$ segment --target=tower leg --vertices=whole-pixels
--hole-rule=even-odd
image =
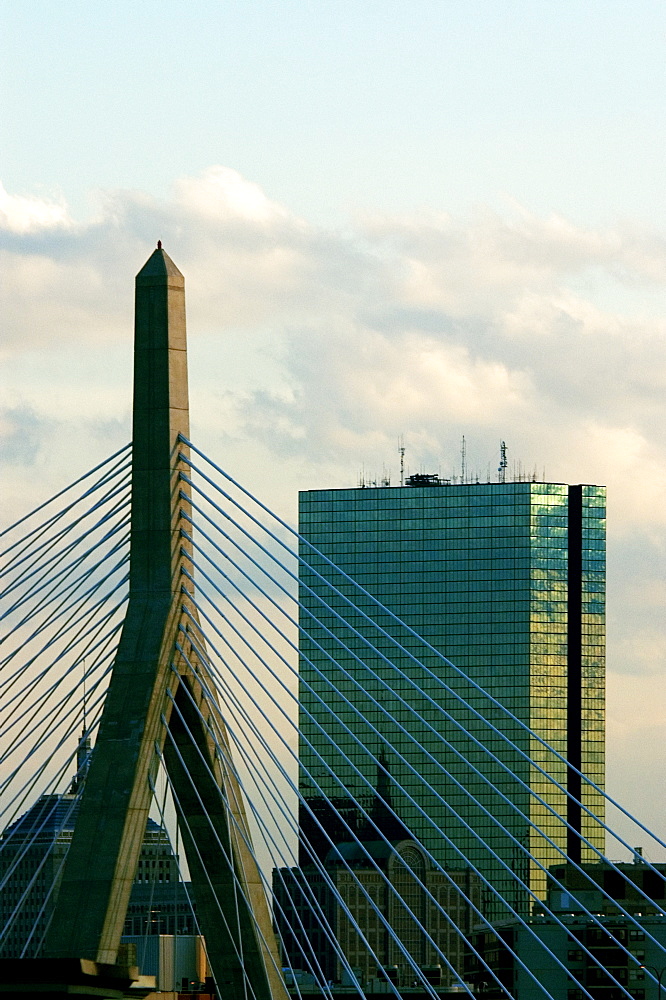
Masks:
[[[202,926],[216,926],[215,936],[207,941],[208,958],[215,971],[218,988],[226,997],[244,1000],[248,994],[258,1000],[267,1000],[276,995],[286,995],[280,974],[271,921],[260,873],[247,841],[248,831],[238,783],[228,761],[211,752],[211,739],[195,706],[187,680],[180,684],[175,698],[177,711],[172,712],[165,749],[165,758],[177,805],[178,814],[197,906],[197,917]]]

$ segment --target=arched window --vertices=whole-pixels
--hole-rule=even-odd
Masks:
[[[389,861],[388,868],[389,880],[392,888],[389,909],[389,921],[394,932],[417,966],[425,962],[426,898],[424,889],[427,863],[425,855],[415,842],[404,842],[397,845]],[[404,968],[408,961],[394,939],[390,946],[391,963]],[[409,980],[410,971],[405,968],[405,974]]]

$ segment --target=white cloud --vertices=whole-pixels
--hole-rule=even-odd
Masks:
[[[98,217],[87,224],[71,224],[65,207],[28,213],[31,228],[19,235],[9,223],[0,224],[0,250],[5,276],[1,304],[6,323],[4,346],[9,362],[37,349],[45,358],[66,348],[90,358],[131,337],[132,276],[159,236],[186,275],[192,352],[200,334],[210,386],[200,388],[213,398],[229,394],[224,411],[234,414],[234,434],[270,432],[274,446],[316,462],[327,449],[336,462],[357,465],[365,438],[375,449],[401,432],[429,442],[427,459],[439,448],[442,461],[454,435],[475,429],[479,436],[508,439],[515,457],[547,469],[552,477],[592,478],[606,480],[620,470],[624,512],[661,519],[629,484],[643,466],[652,482],[663,482],[664,455],[657,427],[666,379],[666,332],[662,321],[616,308],[608,289],[651,281],[655,296],[665,295],[663,240],[648,232],[583,230],[558,217],[541,219],[514,205],[505,219],[487,211],[465,220],[442,214],[360,220],[356,234],[329,232],[311,226],[268,198],[257,186],[226,167],[213,167],[199,177],[178,179],[170,199],[160,201],[141,192],[113,192],[102,195]],[[87,387],[79,384],[70,393],[83,414]]]
[[[223,222],[233,219],[246,220],[253,224],[270,224],[288,218],[288,212],[277,203],[270,201],[259,186],[247,180],[231,168],[220,166],[214,166],[205,171],[202,176],[195,178],[183,178],[177,181],[174,186],[175,201],[184,209],[194,211],[209,223],[213,219]]]
[[[509,442],[509,458],[554,480],[605,483],[609,486],[610,659],[614,677],[642,678],[647,688],[666,674],[666,631],[662,604],[643,600],[666,574],[666,443],[666,243],[661,234],[619,225],[607,230],[582,229],[559,217],[540,218],[513,206],[504,218],[486,211],[468,219],[443,215],[362,219],[345,234],[315,227],[272,201],[258,187],[227,168],[215,167],[198,177],[177,180],[171,198],[159,200],[137,191],[104,193],[95,220],[74,224],[61,203],[0,195],[0,309],[3,319],[5,421],[2,426],[13,510],[25,509],[128,439],[133,279],[159,237],[187,278],[194,435],[201,447],[282,513],[293,517],[297,488],[353,485],[363,465],[371,476],[387,468],[397,479],[397,437],[405,435],[408,467],[448,473],[457,469],[461,434],[468,439],[468,467],[483,476],[496,469],[499,438]],[[625,712],[627,689],[614,685],[611,706],[615,738],[620,741],[619,716],[636,736],[641,721]],[[23,442],[23,465],[13,464]]]
[[[46,229],[51,229],[71,225],[66,205],[60,200],[45,199],[15,195],[10,195],[0,182],[0,228],[12,233],[23,234]]]

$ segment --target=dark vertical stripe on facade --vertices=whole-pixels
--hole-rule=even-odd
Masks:
[[[567,790],[573,798],[567,799],[567,820],[571,829],[567,833],[567,852],[570,861],[581,863],[581,808],[580,804],[581,790],[581,777],[574,769],[581,770],[582,760],[582,545],[582,485],[568,487],[568,587],[567,610],[567,758],[569,766],[567,772]]]

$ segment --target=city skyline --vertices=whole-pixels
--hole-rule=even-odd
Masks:
[[[319,17],[295,3],[220,13],[204,2],[184,22],[170,2],[135,14],[125,2],[103,16],[72,2],[55,14],[29,3],[6,19],[0,208],[3,377],[2,445],[3,523],[21,514],[130,439],[131,278],[159,237],[189,279],[193,437],[215,458],[293,521],[298,488],[353,487],[363,466],[372,477],[386,465],[397,483],[397,441],[404,435],[409,471],[455,471],[464,433],[472,466],[495,468],[501,438],[513,458],[557,481],[604,482],[609,486],[609,790],[660,833],[666,829],[664,810],[655,795],[666,737],[665,514],[664,383],[666,379],[666,212],[661,177],[664,11],[651,2],[629,12],[619,4],[512,4],[490,14],[479,4],[423,4],[382,6],[318,5]]]

